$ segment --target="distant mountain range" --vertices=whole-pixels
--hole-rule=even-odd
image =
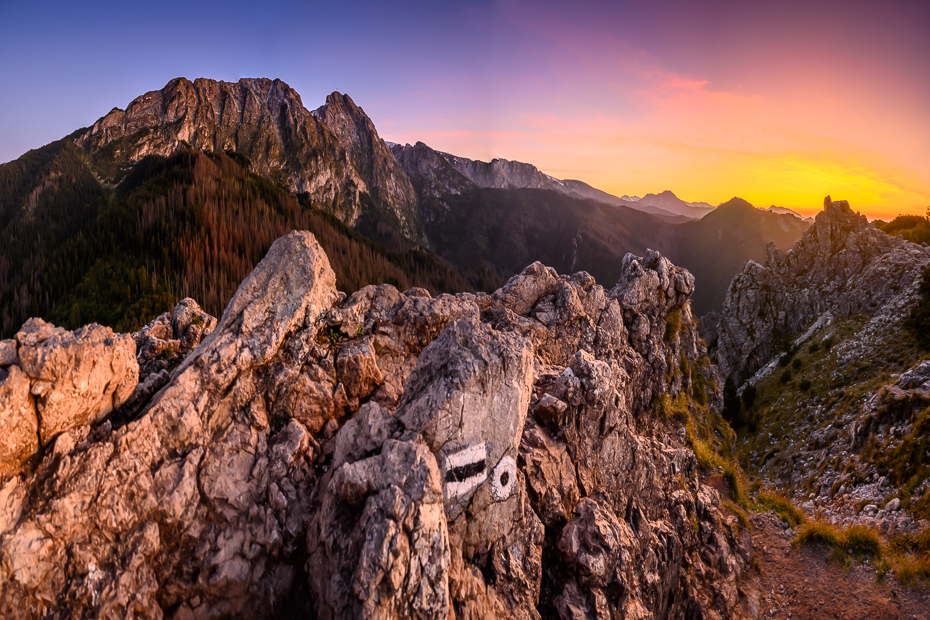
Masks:
[[[96,320],[129,330],[165,310],[171,300],[192,294],[216,315],[223,308],[239,279],[257,263],[275,237],[296,227],[308,227],[324,237],[341,286],[349,291],[371,282],[396,281],[399,286],[423,286],[435,292],[492,288],[536,259],[565,272],[587,270],[601,282],[617,280],[623,255],[656,248],[696,275],[695,309],[702,313],[720,306],[729,280],[748,258],[764,260],[769,241],[786,250],[810,224],[794,214],[750,208],[742,201],[717,207],[681,201],[671,191],[637,197],[616,197],[577,180],[558,180],[530,164],[499,159],[486,163],[436,151],[422,143],[403,145],[385,143],[364,111],[345,95],[333,92],[319,109],[306,110],[298,93],[280,80],[244,79],[234,83],[179,78],[132,101],[124,110],[115,108],[92,125],[0,167],[0,333],[10,334],[26,316],[48,316],[71,328]]]
[[[797,212],[788,208],[772,205],[765,210],[773,213],[782,214],[786,214],[791,215],[810,223],[814,223],[814,217],[807,216],[803,216]]]

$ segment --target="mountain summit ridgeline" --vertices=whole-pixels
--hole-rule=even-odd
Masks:
[[[252,170],[298,194],[308,194],[313,202],[352,225],[357,222],[365,208],[361,194],[367,194],[381,210],[391,214],[406,237],[418,238],[419,222],[412,188],[368,118],[348,96],[333,92],[322,106],[311,113],[304,106],[298,93],[281,80],[243,78],[234,83],[199,78],[193,82],[177,77],[160,90],[149,92],[132,101],[125,110],[114,109],[74,140],[87,151],[89,160],[106,182],[118,182],[133,165],[150,154],[166,157],[183,147],[210,152],[236,152],[250,159]]]

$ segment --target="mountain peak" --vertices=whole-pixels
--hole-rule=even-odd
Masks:
[[[123,110],[114,110],[77,136],[75,142],[86,151],[100,178],[117,185],[127,170],[145,156],[168,156],[183,148],[212,152],[234,151],[249,157],[253,170],[296,193],[308,194],[312,202],[353,226],[360,216],[363,192],[389,211],[404,235],[413,240],[421,236],[414,191],[369,119],[347,94],[331,92],[324,105],[312,113],[304,107],[299,94],[281,79],[243,78],[234,83],[202,78],[191,81],[181,76],[170,80],[162,89],[139,96]],[[120,140],[118,150],[110,145]]]
[[[717,208],[717,210],[735,210],[739,209],[743,210],[748,209],[754,209],[753,205],[744,199],[738,197],[734,197],[721,204]]]
[[[360,107],[353,101],[349,95],[334,91],[326,97],[324,106],[321,106],[317,111],[325,107],[330,107],[345,110],[355,115],[364,114]]]

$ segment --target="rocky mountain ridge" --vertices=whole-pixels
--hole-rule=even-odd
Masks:
[[[843,201],[825,199],[825,208],[799,242],[785,254],[773,248],[765,265],[750,261],[731,284],[719,323],[719,333],[704,333],[714,346],[720,373],[729,373],[753,396],[742,415],[741,452],[748,471],[767,486],[789,495],[813,519],[821,519],[839,527],[865,526],[885,537],[914,536],[930,527],[930,471],[926,466],[927,418],[930,401],[930,364],[904,324],[916,303],[922,274],[930,261],[930,248],[880,231]]]
[[[765,265],[749,260],[742,272],[733,279],[724,302],[717,330],[716,361],[723,376],[732,374],[744,381],[772,358],[785,342],[799,335],[825,313],[840,319],[862,311],[874,315],[873,322],[898,323],[914,302],[921,271],[930,260],[930,249],[884,233],[870,224],[865,217],[852,211],[847,201],[831,201],[829,195],[814,224],[787,253],[770,246]]]
[[[298,193],[308,193],[315,204],[351,225],[360,218],[365,207],[362,195],[366,194],[382,209],[392,214],[400,230],[410,239],[420,239],[415,194],[367,116],[345,95],[333,92],[323,106],[311,113],[305,108],[298,93],[282,81],[263,78],[243,78],[234,83],[199,78],[193,81],[177,77],[160,90],[148,92],[129,103],[125,111],[116,108],[74,139],[88,154],[96,173],[107,182],[117,183],[131,165],[150,155],[169,156],[183,146],[210,152],[237,152],[249,158],[254,171]]]
[[[624,253],[644,253],[652,247],[687,268],[702,282],[695,294],[695,306],[701,314],[719,307],[733,274],[741,270],[747,258],[764,259],[767,241],[787,250],[809,225],[795,217],[758,210],[739,198],[728,201],[698,221],[676,216],[678,223],[620,203],[594,198],[580,198],[566,180],[558,190],[541,187],[517,188],[483,188],[454,167],[448,156],[420,142],[415,145],[394,145],[391,150],[411,180],[419,198],[426,237],[440,255],[457,265],[484,266],[508,273],[533,260],[541,260],[561,270],[587,269],[600,279],[616,280]],[[531,167],[522,170],[543,185],[555,182]],[[483,171],[487,166],[481,162],[470,162]]]
[[[690,203],[682,200],[669,190],[666,190],[658,194],[648,194],[639,199],[633,204],[644,207],[646,206],[655,208],[672,214],[686,217],[689,219],[699,219],[715,209],[714,206],[704,202]]]
[[[544,189],[583,199],[589,199],[614,206],[628,207],[651,214],[671,223],[679,223],[700,218],[714,208],[705,203],[685,203],[668,190],[657,195],[651,193],[642,199],[620,198],[577,180],[555,178],[540,171],[532,164],[496,158],[488,163],[434,150],[430,158],[441,157],[454,169],[478,187],[498,189]],[[430,148],[419,141],[414,147],[410,145],[391,144],[391,150],[399,160],[409,160],[412,151]]]
[[[36,454],[7,468],[0,491],[0,613],[9,618],[36,618],[55,608],[71,615],[197,618],[240,616],[379,617],[725,617],[741,614],[740,580],[751,560],[747,532],[722,507],[716,490],[699,483],[695,456],[653,406],[664,395],[686,401],[698,393],[719,403],[712,368],[700,362],[703,352],[689,307],[694,278],[656,253],[624,259],[623,275],[609,292],[584,272],[565,277],[536,262],[491,295],[430,296],[420,288],[401,293],[389,285],[367,287],[347,298],[337,292],[327,257],[311,234],[296,232],[279,239],[240,287],[216,326],[189,301],[124,343],[139,345],[143,381],[133,390],[134,412],[119,408],[97,424],[77,418],[44,439]],[[3,347],[4,394],[29,356],[32,329],[59,338],[82,339],[83,332],[70,335],[33,321]],[[195,347],[174,369],[150,365],[173,343]],[[13,390],[3,398],[31,404],[34,394],[53,395],[59,388],[33,382],[29,391]],[[132,358],[108,367],[134,384],[139,362]],[[151,382],[168,373],[168,382],[152,396]],[[73,403],[93,401],[93,395],[71,394]]]

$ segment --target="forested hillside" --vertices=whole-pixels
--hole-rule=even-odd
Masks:
[[[389,282],[402,290],[418,285],[434,293],[494,288],[500,281],[491,272],[470,271],[471,278],[411,244],[391,250],[358,234],[334,218],[248,170],[245,157],[185,150],[169,158],[149,157],[138,163],[115,190],[100,185],[82,162],[80,151],[65,139],[0,168],[6,201],[0,210],[4,225],[0,233],[0,312],[3,337],[11,335],[28,316],[40,316],[69,328],[96,321],[120,331],[134,330],[187,295],[197,299],[207,311],[218,316],[243,278],[253,269],[275,239],[296,228],[313,231],[331,259],[339,287],[349,293],[369,283]],[[30,180],[42,175],[50,179],[45,190],[26,193]]]

